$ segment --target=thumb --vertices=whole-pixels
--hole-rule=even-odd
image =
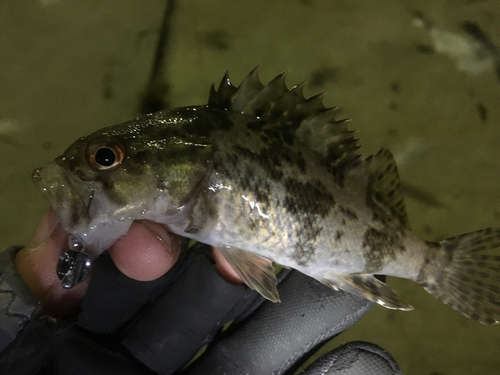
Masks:
[[[69,245],[67,243],[69,234],[63,229],[56,216],[53,210],[49,208],[41,220],[29,245],[21,250],[17,253],[15,262],[20,274],[41,304],[45,312],[52,316],[61,316],[70,312],[79,302],[85,293],[89,282],[89,278],[79,285],[69,290],[62,288],[61,283],[56,273],[56,268],[61,251]]]

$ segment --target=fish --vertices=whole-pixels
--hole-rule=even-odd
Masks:
[[[359,151],[359,141],[345,119],[337,120],[336,109],[324,107],[321,94],[307,98],[303,94],[304,82],[289,89],[285,82],[286,73],[282,73],[265,85],[259,80],[257,67],[248,74],[238,86],[233,85],[227,72],[216,89],[212,84],[207,104],[165,110],[145,115],[124,123],[103,128],[78,139],[61,155],[45,166],[34,171],[32,177],[76,245],[94,259],[125,235],[134,220],[150,220],[164,225],[168,231],[212,246],[219,251],[245,283],[270,301],[279,302],[274,264],[292,268],[336,290],[342,290],[369,300],[390,309],[411,310],[412,306],[400,298],[394,290],[376,276],[383,275],[409,279],[421,285],[432,295],[466,317],[485,324],[497,324],[500,320],[500,229],[489,228],[435,242],[420,239],[410,231],[396,164],[390,151],[384,148],[374,154],[364,158]]]

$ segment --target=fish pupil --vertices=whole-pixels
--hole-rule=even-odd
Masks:
[[[101,166],[106,167],[112,166],[115,162],[116,161],[116,157],[115,153],[112,149],[108,148],[101,148],[96,151],[95,156],[95,162]]]

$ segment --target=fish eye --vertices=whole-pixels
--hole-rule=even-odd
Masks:
[[[122,147],[118,145],[98,145],[92,146],[89,150],[89,161],[91,166],[98,170],[108,170],[120,165],[124,158],[124,153]]]

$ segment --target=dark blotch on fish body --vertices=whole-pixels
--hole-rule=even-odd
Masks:
[[[367,229],[363,236],[363,253],[366,263],[366,268],[365,270],[367,273],[374,272],[379,269],[389,260],[395,259],[397,251],[404,252],[405,248],[402,242],[402,238],[393,229],[381,230],[372,227]]]

